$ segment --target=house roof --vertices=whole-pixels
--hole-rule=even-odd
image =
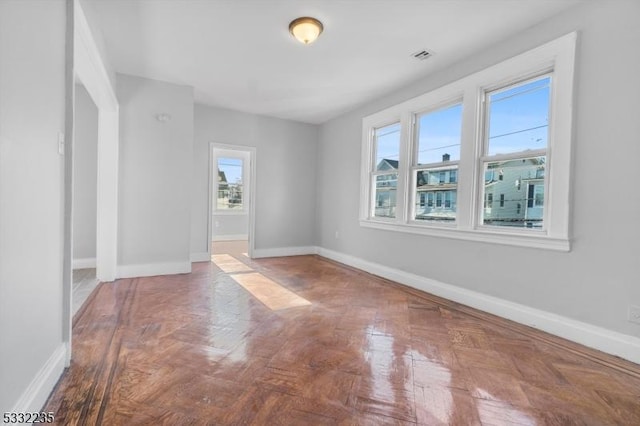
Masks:
[[[377,170],[384,170],[393,169],[397,170],[399,165],[399,160],[383,159],[378,163],[377,168]],[[386,167],[385,165],[386,162]]]

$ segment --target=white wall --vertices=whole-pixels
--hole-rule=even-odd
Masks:
[[[75,139],[73,150],[73,183],[74,187],[73,208],[73,260],[88,259],[96,259],[96,229],[97,207],[97,151],[98,129],[98,109],[82,84],[76,84],[75,88],[74,135]]]
[[[65,130],[65,2],[61,0],[24,2],[2,0],[0,6],[0,411],[38,411],[63,369],[65,348],[62,338],[62,223],[63,157],[58,154],[58,133]]]
[[[213,142],[256,147],[256,226],[254,242],[256,250],[309,246],[315,244],[315,233],[316,207],[315,194],[316,189],[315,162],[317,135],[317,126],[195,104],[195,137],[193,157],[194,183],[194,196],[192,208],[191,253],[202,253],[207,251],[208,239],[208,161],[209,143]]]
[[[318,149],[318,234],[321,247],[417,275],[566,317],[627,335],[640,336],[640,326],[627,321],[628,304],[640,305],[640,222],[640,197],[634,187],[639,180],[640,136],[640,57],[634,53],[640,43],[639,2],[625,1],[610,2],[599,1],[576,7],[449,68],[441,71],[361,108],[324,124],[321,128]],[[573,231],[572,252],[565,253],[470,242],[362,228],[358,223],[362,117],[426,92],[563,35],[578,29],[575,122],[573,204],[572,225]]]
[[[112,87],[115,87],[116,83],[116,74],[112,66],[108,55],[104,38],[100,25],[100,20],[98,15],[94,8],[94,0],[79,0],[79,3],[85,17],[89,26],[92,37],[100,57],[102,65],[105,69],[108,78]]]
[[[192,88],[117,73],[117,95],[120,107],[119,220],[118,259],[119,276],[137,276],[190,272],[191,193],[193,158],[193,92]],[[164,123],[157,120],[156,114],[169,114],[172,118]]]
[[[224,215],[218,214],[213,214],[213,225],[212,241],[220,241],[232,239],[246,239],[249,231],[249,215],[247,214]]]

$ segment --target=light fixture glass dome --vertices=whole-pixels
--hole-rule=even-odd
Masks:
[[[309,44],[315,41],[322,32],[323,30],[323,24],[317,19],[310,17],[302,17],[294,20],[290,23],[289,28],[290,33],[298,40],[304,44]]]

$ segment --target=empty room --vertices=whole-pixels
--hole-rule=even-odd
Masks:
[[[0,412],[4,424],[135,425],[638,425],[640,415],[640,197],[632,187],[639,180],[640,90],[640,1],[629,0],[0,0]]]

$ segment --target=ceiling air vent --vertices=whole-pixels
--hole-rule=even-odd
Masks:
[[[426,50],[422,50],[417,52],[416,52],[411,55],[414,58],[418,60],[425,60],[433,56],[433,52]]]

